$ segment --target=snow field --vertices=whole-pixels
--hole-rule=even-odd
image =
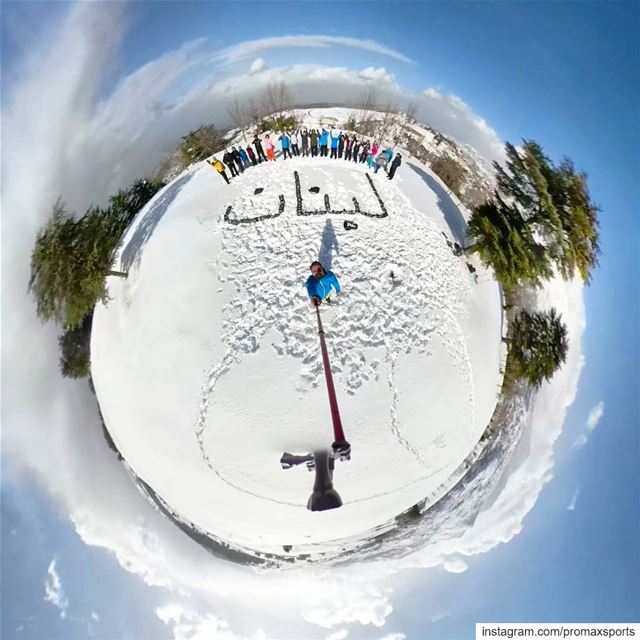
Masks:
[[[304,211],[323,210],[327,194],[333,212],[352,208],[355,196],[362,211],[381,216],[381,205],[367,178],[366,165],[336,160],[299,158],[251,167],[228,187],[208,165],[193,167],[155,198],[138,217],[127,234],[121,254],[132,264],[127,281],[109,281],[112,301],[96,310],[92,343],[92,369],[103,414],[112,437],[134,472],[152,487],[172,511],[217,538],[244,550],[282,553],[282,545],[294,545],[290,555],[326,550],[366,536],[444,484],[476,444],[495,406],[500,346],[500,296],[494,281],[475,284],[462,260],[454,257],[443,239],[451,206],[425,182],[423,175],[405,163],[391,183],[382,172],[371,178],[389,214],[384,219],[341,213],[298,215],[294,171],[298,172]],[[309,308],[303,286],[311,260],[319,259],[337,274],[345,291],[331,308],[323,308],[323,320],[345,433],[353,448],[352,460],[336,464],[334,483],[345,505],[334,511],[313,514],[305,509],[314,476],[301,467],[283,471],[278,462],[283,452],[302,453],[329,446],[333,438],[314,313]],[[248,225],[223,221],[230,205],[229,220],[273,216]],[[343,230],[344,218],[358,223],[357,230]]]

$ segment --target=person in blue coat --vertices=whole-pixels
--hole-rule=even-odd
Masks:
[[[340,139],[340,133],[336,130],[332,130],[330,139],[331,143],[331,149],[330,158],[337,159],[338,148],[338,144]]]
[[[284,160],[288,157],[291,158],[290,140],[289,136],[284,132],[279,138],[281,142],[282,153]]]
[[[242,161],[245,167],[245,168],[249,166],[250,166],[250,161],[246,151],[241,147],[239,150],[239,153]]]
[[[320,150],[320,157],[327,157],[329,132],[323,128],[319,138]]]
[[[324,301],[330,302],[330,297],[333,291],[338,294],[341,290],[338,279],[333,272],[325,270],[319,261],[314,261],[310,266],[311,275],[308,278],[305,285],[312,306],[318,306]]]

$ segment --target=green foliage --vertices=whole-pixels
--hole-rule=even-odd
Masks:
[[[344,126],[343,128],[347,131],[358,132],[358,124],[353,116],[351,116],[347,121]]]
[[[295,131],[298,127],[298,119],[293,115],[278,115],[267,118],[265,118],[260,122],[259,129],[260,133],[268,131]]]
[[[511,337],[509,351],[511,367],[511,375],[518,379],[523,379],[536,388],[545,380],[550,380],[554,373],[566,359],[568,348],[567,328],[554,308],[545,312],[520,312],[511,324],[510,333]]]
[[[459,197],[461,196],[461,188],[464,182],[467,171],[463,166],[449,155],[444,155],[435,159],[431,164],[431,168],[445,184],[449,189]]]
[[[60,368],[63,376],[67,377],[76,378],[88,377],[90,374],[90,343],[92,319],[92,311],[83,320],[81,325],[75,328],[68,330],[60,336],[58,341],[61,355],[60,360]]]
[[[537,285],[554,274],[554,267],[566,279],[572,278],[577,271],[585,281],[589,281],[600,251],[597,214],[598,208],[590,201],[585,176],[575,172],[572,161],[565,159],[556,167],[544,154],[539,144],[526,140],[519,152],[511,143],[506,145],[507,160],[504,168],[495,163],[497,186],[493,201],[475,208],[470,221],[468,232],[484,263],[493,267],[499,280],[507,287],[513,287],[522,281]]]
[[[107,300],[105,275],[127,275],[110,270],[114,252],[125,230],[137,212],[161,187],[162,183],[140,180],[124,191],[111,198],[110,207],[106,209],[91,206],[81,218],[76,219],[66,211],[61,199],[54,204],[50,219],[37,236],[31,258],[31,274],[29,288],[35,298],[37,315],[43,321],[54,320],[68,329],[80,327],[87,314],[91,311],[98,300]]]
[[[181,142],[179,146],[179,151],[182,163],[186,167],[195,162],[198,162],[225,148],[225,142],[215,126],[211,124],[201,126],[197,129],[191,131],[186,135],[181,138]]]
[[[482,262],[493,269],[497,279],[508,289],[514,288],[523,281],[533,286],[540,286],[543,279],[550,277],[551,269],[545,256],[544,247],[537,243],[518,211],[508,206],[498,197],[497,201],[492,201],[476,207],[469,222],[467,233],[474,241],[472,249],[477,251]]]
[[[96,268],[100,261],[99,257],[106,252],[102,236],[98,233],[103,212],[96,208],[90,209],[82,219],[76,220],[65,211],[63,203],[59,200],[54,206],[52,215],[46,226],[37,237],[31,260],[31,276],[29,287],[35,298],[37,315],[43,320],[52,319],[69,328],[77,327],[98,299],[105,299],[104,269]]]

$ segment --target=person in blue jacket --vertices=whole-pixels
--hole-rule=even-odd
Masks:
[[[325,270],[319,261],[314,261],[310,266],[311,274],[306,281],[305,286],[312,306],[318,306],[324,301],[330,302],[330,297],[333,291],[339,294],[341,288],[337,278],[333,272]]]
[[[290,147],[290,140],[289,136],[284,132],[279,138],[281,145],[283,157],[285,160],[287,157],[292,158]]]
[[[340,133],[336,130],[332,130],[330,139],[331,143],[331,149],[330,158],[337,159],[338,148],[338,144],[340,139]]]
[[[240,146],[239,153],[242,161],[245,167],[245,168],[250,166],[250,161],[246,151],[241,147]]]
[[[329,132],[323,128],[319,138],[320,150],[320,157],[327,157]]]

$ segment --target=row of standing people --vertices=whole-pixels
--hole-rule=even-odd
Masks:
[[[277,138],[280,143],[283,160],[294,156],[311,157],[329,157],[335,159],[343,159],[357,163],[367,163],[369,168],[373,168],[375,174],[382,166],[387,172],[387,177],[392,180],[401,162],[400,152],[393,159],[393,152],[390,148],[381,149],[376,142],[335,130],[329,131],[323,128],[319,131],[315,129],[299,129],[295,132],[284,132]],[[254,148],[250,145],[245,148],[235,146],[225,152],[221,161],[216,158],[206,161],[220,173],[228,185],[229,179],[225,170],[225,166],[235,178],[247,168],[268,160],[276,161],[275,144],[271,134],[267,133],[262,141],[257,134],[252,142]]]

